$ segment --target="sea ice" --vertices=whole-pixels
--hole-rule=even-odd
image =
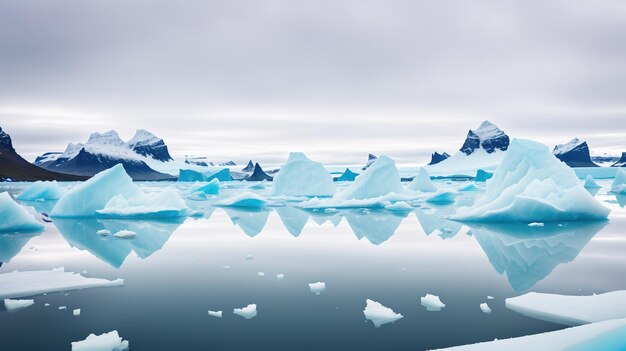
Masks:
[[[305,153],[296,152],[292,152],[289,156],[288,160],[281,166],[279,172],[274,176],[271,195],[308,196],[332,196],[335,192],[333,181],[329,172],[325,169],[321,163],[315,162],[306,157]]]
[[[532,222],[527,225],[530,227],[541,227],[545,226],[545,224],[541,222]]]
[[[254,193],[250,192],[244,192],[231,197],[218,202],[215,204],[216,206],[233,207],[258,208],[262,208],[266,206],[267,202],[264,198]]]
[[[122,238],[134,238],[136,237],[136,233],[134,231],[126,230],[121,230],[112,235],[115,237]]]
[[[58,200],[63,192],[56,181],[36,181],[23,191],[17,198],[19,200],[25,201]]]
[[[220,183],[218,179],[213,179],[207,183],[203,183],[197,182],[193,185],[189,191],[191,193],[213,194],[219,194],[220,190]]]
[[[129,349],[129,342],[121,338],[118,334],[117,330],[113,330],[113,331],[99,335],[91,334],[84,340],[71,343],[71,351],[123,351]]]
[[[96,210],[97,216],[108,218],[160,218],[185,217],[190,211],[185,202],[174,189],[167,189],[163,191],[154,193],[144,193],[142,190],[133,196],[127,197],[121,194],[113,197],[108,201],[102,209]]]
[[[187,169],[179,169],[178,182],[209,182],[215,179],[222,181],[233,181],[229,168],[203,167],[199,167],[195,170]]]
[[[453,203],[458,195],[459,194],[455,191],[443,189],[440,189],[433,194],[428,196],[425,200],[426,202],[435,203]]]
[[[263,272],[258,272],[257,275],[259,277],[264,277],[265,275],[265,273]]]
[[[487,299],[490,300],[494,299],[494,297],[489,295],[488,294]]]
[[[247,319],[251,319],[255,317],[257,314],[257,305],[255,304],[250,304],[245,307],[241,308],[235,308],[233,311],[234,314],[238,315]]]
[[[584,187],[588,189],[595,189],[600,188],[600,187],[594,179],[592,175],[587,175],[584,182]]]
[[[505,299],[505,303],[506,307],[527,316],[538,319],[570,326],[574,326],[584,324],[612,319],[626,318],[626,290],[619,290],[596,295],[578,296],[538,293],[532,292],[519,296]]]
[[[545,145],[527,140],[513,139],[503,160],[496,170],[493,177],[487,184],[485,194],[470,207],[462,207],[451,218],[456,220],[473,221],[516,222],[540,222],[564,220],[593,220],[606,219],[610,211],[591,196],[584,188],[571,168],[556,158]]]
[[[398,201],[392,204],[388,205],[387,204],[384,208],[387,210],[392,211],[397,211],[401,212],[406,211],[412,211],[414,208],[406,202],[402,201]]]
[[[407,187],[412,190],[416,191],[427,192],[433,192],[437,191],[437,187],[435,185],[432,181],[428,173],[425,168],[421,167],[418,173],[414,178],[408,185]]]
[[[421,305],[427,308],[428,311],[439,311],[445,307],[446,305],[442,303],[439,297],[435,295],[427,294],[423,297],[421,297]]]
[[[335,195],[335,198],[341,200],[364,199],[372,199],[392,193],[403,194],[408,192],[402,185],[399,173],[394,161],[390,158],[383,155],[378,158],[375,162],[356,178],[354,182],[347,188]]]
[[[317,294],[315,295],[320,295],[321,293],[321,292],[325,291],[325,286],[326,288],[325,282],[317,282],[315,283],[310,283],[308,284],[311,292]]]
[[[480,306],[481,311],[487,314],[491,314],[492,310],[491,309],[488,305],[487,303],[481,303]]]
[[[32,299],[4,299],[4,304],[7,311],[11,312],[28,307],[34,304],[34,300]]]
[[[474,191],[478,190],[478,187],[473,183],[469,183],[465,185],[458,188],[459,191]]]
[[[3,191],[0,195],[0,232],[34,232],[43,230],[44,226],[40,223],[24,208],[14,201],[8,193]]]
[[[58,310],[66,310],[67,308],[67,306],[60,306],[59,305]]]
[[[111,234],[111,231],[106,229],[100,229],[102,230],[98,230],[96,233],[102,236],[106,236]]]
[[[378,302],[368,299],[366,301],[366,306],[363,312],[367,320],[371,320],[376,328],[388,323],[392,323],[404,317],[400,314],[395,312],[390,308],[384,306]]]
[[[617,172],[615,176],[614,180],[611,186],[611,192],[619,194],[626,194],[626,169],[622,168],[620,168]]]
[[[218,317],[218,318],[222,318],[223,311],[219,310],[221,311],[213,311],[209,310],[208,313],[209,316]]]
[[[81,313],[81,309],[75,309],[71,312],[73,312],[73,316],[79,316]]]
[[[109,280],[94,278],[86,278],[77,273],[69,272],[65,272],[63,268],[57,268],[51,270],[29,271],[18,272],[18,271],[0,274],[0,298],[11,298],[36,295],[46,293],[98,287],[103,287],[120,286],[124,284],[124,279]]]

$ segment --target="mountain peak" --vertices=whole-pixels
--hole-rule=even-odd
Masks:
[[[553,151],[554,155],[559,155],[570,151],[580,145],[587,142],[581,140],[576,137],[569,141],[568,143],[556,145]]]
[[[484,149],[489,154],[498,150],[505,151],[508,149],[509,141],[510,141],[508,136],[494,124],[487,120],[485,120],[480,125],[478,129],[473,130],[469,130],[465,141],[460,150],[460,151],[468,155],[472,154],[476,150],[480,148]]]
[[[89,145],[97,144],[102,145],[108,145],[121,146],[126,147],[127,145],[119,136],[115,130],[110,130],[103,133],[96,132],[91,134],[86,144]]]
[[[151,157],[159,161],[165,162],[173,160],[164,141],[150,132],[144,129],[137,129],[137,130],[133,138],[129,140],[128,147],[137,153],[147,157]]]

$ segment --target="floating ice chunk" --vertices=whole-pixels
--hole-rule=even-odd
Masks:
[[[44,305],[45,307],[49,307],[50,305],[50,303],[45,303]]]
[[[94,278],[86,278],[77,273],[69,272],[64,272],[63,268],[37,271],[12,272],[0,274],[0,298],[11,298],[36,295],[51,292],[55,292],[79,289],[101,287],[120,286],[124,283],[123,279],[110,280]]]
[[[427,294],[423,297],[421,297],[421,305],[427,308],[428,311],[439,311],[445,307],[446,305],[442,303],[439,297],[435,295]]]
[[[378,302],[368,299],[366,301],[366,306],[363,312],[367,320],[371,320],[376,328],[388,323],[392,323],[404,317],[400,314],[395,312],[390,308],[384,306]]]
[[[626,194],[626,169],[622,168],[620,168],[617,172],[615,176],[614,180],[611,186],[611,192],[619,194]]]
[[[491,309],[488,305],[487,303],[481,303],[480,306],[481,311],[487,314],[491,314],[492,310]]]
[[[40,223],[36,221],[34,217],[24,208],[14,201],[7,192],[2,192],[0,195],[0,232],[35,232],[43,230],[44,226]]]
[[[592,175],[588,175],[585,177],[584,186],[585,188],[590,189],[595,189],[600,188],[600,187],[594,179]]]
[[[384,208],[387,210],[392,211],[401,211],[399,212],[406,211],[412,211],[414,208],[406,202],[402,201],[398,201],[392,204],[388,205],[387,204]]]
[[[75,309],[71,312],[73,312],[73,316],[79,316],[81,313],[81,309]]]
[[[247,260],[251,260],[254,259],[254,256],[250,254],[246,255],[245,259]]]
[[[222,318],[223,311],[219,310],[221,311],[213,311],[209,310],[208,313],[209,316],[217,317],[218,318]]]
[[[312,283],[308,284],[311,292],[317,294],[315,295],[320,295],[321,293],[321,292],[325,291],[325,286],[326,288],[325,282],[315,282],[317,283]]]
[[[71,343],[71,351],[121,351],[128,350],[129,346],[129,342],[121,338],[118,334],[117,330],[113,330],[113,331],[99,335],[91,334],[84,340]]]
[[[134,231],[126,230],[120,230],[113,235],[114,237],[123,238],[134,238],[136,237],[136,233]]]
[[[258,272],[257,275],[259,277],[264,277],[265,275],[265,273],[263,272]]]
[[[485,171],[481,169],[478,169],[474,178],[474,181],[481,182],[485,182],[493,177],[493,173]]]
[[[431,179],[428,173],[425,168],[421,167],[418,173],[414,178],[408,185],[407,187],[412,190],[424,192],[436,192],[437,188]]]
[[[111,231],[106,229],[100,229],[102,230],[98,230],[96,233],[102,236],[106,236],[111,234]]]
[[[288,160],[281,166],[279,172],[274,176],[271,195],[278,195],[301,196],[332,196],[335,192],[333,181],[329,172],[325,169],[321,163],[315,162],[306,157],[305,153],[296,152],[292,152],[289,156]]]
[[[17,198],[19,200],[26,201],[49,200],[57,200],[61,197],[62,191],[56,181],[37,181],[24,190]]]
[[[493,177],[487,184],[484,196],[476,201],[472,207],[461,207],[451,219],[470,221],[522,222],[540,222],[566,220],[589,220],[606,219],[610,211],[591,196],[584,188],[571,168],[556,158],[545,145],[527,140],[513,139],[501,163],[496,170]]]
[[[101,217],[112,218],[160,218],[185,217],[190,211],[185,202],[174,189],[168,189],[157,193],[145,193],[141,191],[132,196],[127,197],[122,194],[115,196],[109,200],[103,208],[96,211],[97,215]]]
[[[189,192],[191,193],[214,194],[219,194],[220,190],[220,184],[219,180],[216,178],[205,184],[203,183],[195,183],[191,188]]]
[[[254,193],[250,192],[245,192],[223,200],[214,204],[217,206],[234,207],[257,208],[262,208],[266,206],[267,202],[264,198]]]
[[[469,183],[457,189],[460,191],[474,191],[478,190],[478,187],[473,183]]]
[[[66,310],[67,308],[67,306],[59,306],[58,309],[61,310]]]
[[[544,223],[540,222],[532,222],[527,225],[530,227],[544,227],[545,225]]]
[[[490,300],[494,299],[494,297],[489,295],[488,294],[487,299]]]
[[[257,314],[257,305],[255,304],[250,304],[245,307],[241,308],[235,308],[233,311],[234,314],[238,315],[247,319],[249,319],[254,318]]]
[[[4,304],[7,311],[11,312],[28,307],[34,304],[34,300],[32,299],[4,299]]]
[[[456,191],[441,189],[439,190],[433,194],[428,196],[425,201],[427,202],[434,203],[453,203],[458,195]]]
[[[602,294],[585,296],[575,296],[552,294],[536,293],[532,292],[516,297],[506,299],[505,302],[506,307],[527,316],[538,319],[571,326],[619,318],[626,318],[626,290],[619,290]]]
[[[108,202],[114,197],[118,195],[123,195],[126,199],[135,196],[141,192],[139,188],[126,173],[122,164],[118,164],[113,167],[97,174],[88,180],[75,186],[62,195],[60,199],[50,213],[50,217],[86,217],[95,216],[97,210],[103,209]]]
[[[284,274],[276,274],[276,278],[279,280],[285,279],[284,278]]]
[[[499,351],[503,350],[510,351],[547,350],[589,351],[596,350],[621,350],[626,343],[626,319],[612,320],[594,323],[586,325],[549,332],[507,339],[498,340],[454,347],[438,350],[455,351]]]
[[[392,193],[403,194],[408,192],[402,185],[400,176],[394,161],[390,158],[384,155],[379,157],[376,161],[355,179],[354,183],[339,193],[335,195],[336,199],[344,200],[355,199],[372,199]]]
[[[222,268],[225,269],[231,269],[231,266],[227,265],[223,265]]]

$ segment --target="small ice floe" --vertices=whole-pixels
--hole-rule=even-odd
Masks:
[[[365,316],[366,320],[371,320],[376,328],[388,323],[392,323],[404,317],[400,314],[395,312],[390,308],[384,306],[378,302],[368,299],[366,301],[366,306],[363,312]]]
[[[407,211],[412,211],[413,207],[406,202],[402,201],[398,201],[394,203],[389,205],[385,205],[385,209],[391,211],[400,211],[398,212]]]
[[[136,233],[132,231],[128,230],[120,230],[113,235],[114,237],[127,239],[128,238],[134,238],[136,235]]]
[[[250,260],[254,259],[254,256],[250,254],[245,257],[246,260]]]
[[[492,296],[488,295],[487,298],[488,300],[492,300],[495,298]]]
[[[232,207],[259,208],[262,208],[266,206],[267,202],[265,199],[257,194],[250,192],[244,192],[234,196],[223,200],[216,203],[215,206]]]
[[[111,234],[111,231],[106,229],[101,229],[96,232],[97,234],[103,236],[107,236]]]
[[[61,310],[65,310],[68,308],[65,306],[59,306],[58,309]]]
[[[30,306],[34,304],[34,300],[30,299],[4,299],[4,304],[7,311],[11,312],[19,310]]]
[[[49,307],[51,305],[49,303],[45,303],[44,305],[45,307]]]
[[[316,283],[312,283],[308,284],[311,292],[317,294],[315,295],[320,295],[321,292],[325,291],[325,282],[314,282]]]
[[[544,223],[540,222],[532,222],[527,225],[530,227],[544,227]]]
[[[74,316],[79,316],[81,313],[81,309],[75,309],[72,311],[73,315]]]
[[[487,303],[481,303],[480,306],[481,311],[487,314],[491,314],[491,309],[488,305]]]
[[[474,183],[469,183],[457,189],[460,191],[474,191],[478,190],[478,189]]]
[[[91,351],[95,350],[110,351],[121,351],[128,350],[129,346],[129,342],[121,338],[116,330],[99,335],[91,334],[84,340],[71,343],[71,351]]]
[[[446,305],[442,303],[439,297],[435,295],[429,294],[427,294],[423,297],[421,297],[421,305],[427,308],[428,311],[439,311],[445,307]]]
[[[249,319],[254,318],[257,314],[257,305],[255,304],[250,304],[245,307],[241,308],[235,308],[233,311],[234,314],[238,315],[247,319]]]
[[[279,280],[285,279],[284,278],[284,274],[276,274],[276,278]]]
[[[227,265],[222,265],[222,268],[227,270],[232,268],[230,267],[232,266]]]
[[[263,272],[258,272],[257,275],[259,277],[264,277],[265,275],[265,273]]]
[[[454,191],[442,189],[439,190],[433,194],[428,196],[425,200],[426,202],[435,203],[453,203],[459,194],[455,191]]]
[[[331,208],[326,208],[325,207],[324,212],[329,213],[336,213],[340,211],[336,208],[330,207]]]
[[[221,311],[213,311],[209,310],[208,313],[209,316],[217,317],[218,318],[222,318],[223,311],[219,310]]]

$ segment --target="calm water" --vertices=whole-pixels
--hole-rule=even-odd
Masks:
[[[335,213],[305,211],[289,206],[254,212],[210,207],[210,202],[189,201],[191,206],[205,210],[204,218],[176,221],[55,220],[39,235],[0,234],[0,273],[60,267],[92,277],[125,279],[124,286],[35,296],[35,305],[12,314],[0,307],[0,335],[2,350],[69,350],[71,341],[83,340],[89,333],[102,333],[117,329],[133,350],[295,350],[344,349],[375,350],[385,349],[418,350],[451,346],[555,330],[565,327],[525,317],[504,308],[504,299],[529,291],[569,294],[591,294],[626,288],[626,219],[625,200],[606,193],[608,182],[595,197],[612,209],[610,221],[530,227],[525,225],[467,226],[444,219],[460,204],[469,204],[480,192],[466,192],[455,205],[431,206],[400,215],[384,211],[348,210]],[[402,320],[376,328],[362,316],[366,298],[373,299],[405,316]],[[438,295],[447,306],[440,312],[427,312],[418,299],[428,293]],[[135,240],[99,236],[95,231],[106,228],[111,230],[130,229],[137,233]],[[232,314],[232,310],[251,303],[258,304],[258,316],[249,320]],[[318,296],[310,292],[307,283],[325,281],[327,289]],[[48,211],[53,204],[35,202],[32,213]],[[24,185],[4,183],[2,189],[18,194]],[[486,301],[494,311],[489,315],[482,313],[478,305]],[[206,310],[224,310],[222,319],[208,316]],[[173,184],[145,184],[141,186],[148,190]],[[83,310],[79,318],[71,315],[74,307]],[[222,197],[242,190],[228,188]],[[280,272],[286,276],[281,281],[275,277]]]

